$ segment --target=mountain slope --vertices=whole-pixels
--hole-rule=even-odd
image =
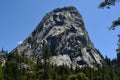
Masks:
[[[80,66],[87,65],[91,66],[94,64],[101,64],[102,58],[100,52],[95,48],[88,35],[88,33],[85,27],[84,22],[81,15],[75,7],[70,6],[70,7],[59,8],[54,10],[47,14],[46,15],[38,25],[34,31],[24,40],[24,42],[12,51],[11,54],[17,51],[19,55],[22,55],[35,61],[39,58],[43,58],[42,57],[45,53],[44,49],[46,44],[47,44],[50,46],[51,52],[50,62],[54,64],[60,65],[75,66]]]

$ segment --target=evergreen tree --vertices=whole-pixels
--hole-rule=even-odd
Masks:
[[[100,3],[98,7],[101,8],[105,8],[105,7],[109,9],[110,7],[115,5],[115,3],[120,2],[120,0],[104,0],[104,1]],[[113,21],[111,26],[109,28],[110,30],[114,30],[117,26],[120,26],[120,17],[117,17],[119,18]]]
[[[99,4],[99,8],[105,8],[103,7],[110,8],[110,6],[116,5],[114,4],[118,1],[116,0],[105,0]]]
[[[3,70],[1,65],[2,63],[0,61],[0,80],[4,80]]]
[[[44,52],[43,57],[44,60],[49,59],[51,55],[51,52],[49,44],[47,43],[44,48]]]
[[[116,48],[117,54],[117,60],[120,66],[120,35],[118,35],[119,39],[117,44],[118,46],[117,50]]]
[[[51,53],[49,44],[48,43],[45,45],[43,57],[44,61],[43,68],[44,72],[43,70],[43,80],[48,80],[49,78],[49,66],[50,68],[49,60]]]

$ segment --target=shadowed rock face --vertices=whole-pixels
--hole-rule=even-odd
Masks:
[[[36,28],[21,45],[20,45],[11,52],[12,53],[17,50],[18,54],[23,55],[33,60],[37,60],[39,57],[43,56],[44,52],[44,47],[47,42],[50,46],[52,55],[50,59],[51,63],[59,65],[63,65],[64,64],[69,66],[71,65],[76,66],[76,65],[80,66],[84,65],[88,65],[92,66],[93,64],[97,63],[101,64],[101,61],[102,59],[99,51],[94,48],[94,46],[91,41],[86,30],[83,20],[81,15],[75,7],[70,6],[70,7],[59,8],[54,10],[47,14],[46,15],[38,25]]]

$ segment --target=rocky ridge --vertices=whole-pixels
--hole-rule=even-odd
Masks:
[[[102,58],[102,57],[99,51],[95,48],[88,35],[88,33],[85,27],[83,19],[81,15],[75,7],[71,6],[69,7],[59,8],[54,10],[44,16],[42,20],[38,25],[34,31],[24,40],[22,44],[15,48],[11,53],[11,54],[17,51],[19,55],[25,56],[35,61],[39,58],[43,58],[41,57],[45,54],[44,51],[44,46],[47,44],[49,44],[51,51],[52,56],[50,57],[50,61],[52,64],[63,65],[71,66],[72,65],[73,67],[77,65],[77,66],[82,67],[80,66],[86,65],[93,66],[93,64],[101,64]]]

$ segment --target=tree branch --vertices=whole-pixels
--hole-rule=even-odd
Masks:
[[[109,28],[109,30],[113,30],[118,26],[120,26],[120,17],[118,17],[118,19],[112,22],[112,24]]]
[[[109,7],[115,5],[115,2],[119,1],[117,0],[105,0],[99,4],[98,8],[106,8],[104,7],[109,8],[111,8]]]

